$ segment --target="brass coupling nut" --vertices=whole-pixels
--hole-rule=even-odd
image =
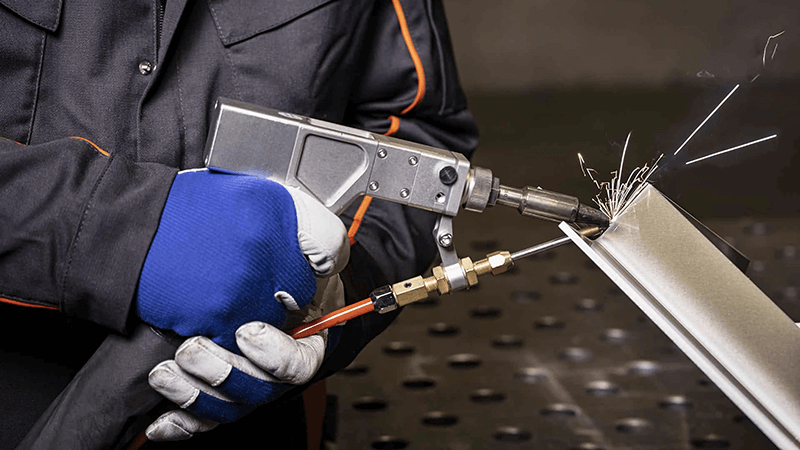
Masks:
[[[483,275],[489,273],[497,275],[505,272],[513,266],[513,262],[510,251],[498,251],[489,254],[486,258],[475,263],[475,270],[478,275]]]
[[[469,257],[465,257],[460,260],[460,265],[463,271],[467,281],[467,289],[468,289],[478,284],[478,275],[479,275],[476,271],[476,266]]]

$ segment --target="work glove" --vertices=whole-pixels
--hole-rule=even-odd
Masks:
[[[206,336],[224,348],[239,353],[234,332],[245,323],[257,320],[283,329],[288,311],[304,309],[314,297],[317,277],[331,276],[341,270],[349,257],[349,243],[343,223],[315,199],[295,189],[288,189],[277,183],[250,176],[216,173],[204,169],[178,173],[170,190],[155,237],[148,252],[140,278],[135,307],[136,314],[145,322],[158,328],[172,330],[182,336]]]
[[[186,438],[194,432],[206,430],[216,422],[230,422],[244,415],[257,405],[271,401],[293,384],[302,384],[313,376],[321,363],[325,348],[325,336],[314,336],[296,341],[279,330],[317,317],[344,304],[343,290],[338,276],[330,278],[341,269],[349,257],[349,246],[344,227],[340,220],[310,196],[263,179],[198,170],[179,173],[173,183],[157,233],[145,262],[136,303],[137,314],[146,322],[191,338],[176,352],[176,359],[161,363],[151,372],[150,381],[154,388],[195,415],[182,411],[166,413],[148,431],[156,439]],[[285,324],[290,315],[295,323]]]
[[[154,441],[167,441],[188,439],[197,433],[213,429],[220,422],[231,422],[240,418],[259,405],[270,402],[295,385],[305,384],[313,378],[323,361],[326,344],[334,345],[334,335],[341,331],[341,327],[325,330],[318,334],[297,340],[271,325],[261,322],[251,322],[239,328],[236,333],[237,344],[244,357],[219,346],[206,337],[193,337],[184,342],[176,351],[175,359],[162,362],[150,372],[149,381],[153,388],[183,409],[166,412],[145,430],[147,438]],[[290,326],[299,325],[344,305],[343,286],[337,275],[324,282],[311,307],[290,314]]]

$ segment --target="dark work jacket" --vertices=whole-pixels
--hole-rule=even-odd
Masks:
[[[209,120],[216,99],[222,96],[470,154],[478,136],[457,78],[442,6],[437,0],[239,0],[121,0],[102,2],[0,0],[0,225],[0,227],[0,449],[14,448],[109,333],[125,336],[136,320],[131,311],[139,275],[175,173],[181,169],[200,167]],[[367,213],[343,276],[349,303],[360,300],[375,286],[420,274],[435,256],[431,214],[375,200]],[[370,315],[348,322],[339,344],[317,376],[325,377],[350,362],[360,349],[389,323],[392,316]],[[244,420],[209,433],[250,441],[255,435],[265,444],[281,432],[260,421],[253,428]],[[267,415],[282,403],[261,407]],[[355,206],[342,216],[348,225]],[[190,442],[199,446],[206,437],[198,436]]]

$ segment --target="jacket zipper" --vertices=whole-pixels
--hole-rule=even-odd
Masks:
[[[156,54],[155,56],[156,62],[154,63],[159,64],[158,57],[160,49],[161,43],[162,28],[164,15],[165,6],[166,0],[154,0],[155,4],[156,24],[155,23],[156,43]]]

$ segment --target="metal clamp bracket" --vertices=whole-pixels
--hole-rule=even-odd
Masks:
[[[434,228],[433,235],[437,245],[446,277],[450,286],[450,291],[456,291],[468,288],[466,275],[461,266],[455,249],[453,229],[451,216],[440,215]]]

